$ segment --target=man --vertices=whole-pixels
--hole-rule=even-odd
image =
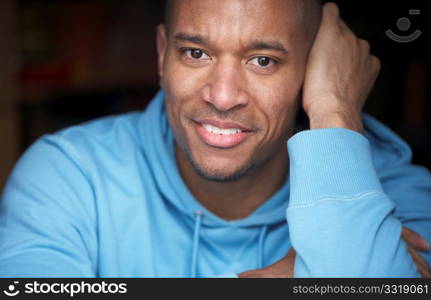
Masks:
[[[0,221],[0,272],[1,276],[196,277],[228,276],[251,277],[328,277],[337,276],[360,277],[411,277],[428,276],[427,262],[431,261],[427,243],[431,238],[431,178],[428,170],[410,164],[411,152],[407,145],[386,127],[361,111],[380,68],[378,59],[370,54],[368,44],[354,35],[340,18],[335,4],[329,3],[322,8],[317,1],[289,0],[181,0],[168,3],[168,23],[159,26],[157,40],[161,89],[144,113],[137,112],[102,119],[44,136],[25,153],[13,171],[3,195]],[[300,132],[294,117],[301,106],[308,115],[310,128]]]

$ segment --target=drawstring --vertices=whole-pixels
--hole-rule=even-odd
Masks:
[[[262,268],[263,267],[264,245],[264,237],[266,234],[268,227],[268,225],[264,225],[266,226],[263,226],[259,234],[258,247],[258,268]]]
[[[197,268],[197,262],[199,245],[199,241],[200,235],[199,235],[203,213],[202,211],[198,210],[194,212],[195,218],[195,222],[193,238],[192,260],[191,267],[191,278],[196,278]],[[264,238],[266,234],[268,229],[268,225],[264,225],[261,229],[259,234],[258,243],[258,268],[262,268],[264,263]]]
[[[199,233],[201,222],[201,220],[203,216],[203,212],[196,210],[194,214],[196,218],[195,221],[194,233],[193,238],[192,262],[191,267],[191,277],[194,278],[196,277],[197,263],[197,259],[199,244]]]

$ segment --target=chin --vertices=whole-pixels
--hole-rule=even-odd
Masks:
[[[209,181],[218,182],[230,182],[238,180],[245,176],[249,174],[254,170],[255,166],[253,162],[240,165],[232,165],[232,163],[228,164],[214,161],[209,164],[207,160],[205,163],[199,163],[192,159],[189,159],[190,163],[197,174],[201,177]]]

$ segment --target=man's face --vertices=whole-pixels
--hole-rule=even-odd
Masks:
[[[305,64],[309,46],[303,18],[302,0],[183,0],[175,2],[167,35],[163,27],[159,27],[158,35],[159,69],[161,85],[165,92],[168,119],[179,148],[200,175],[209,180],[224,181],[240,177],[262,166],[280,153],[287,156],[286,141],[291,136],[299,103],[298,97],[304,77]]]

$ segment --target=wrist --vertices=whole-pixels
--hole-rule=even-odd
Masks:
[[[309,116],[310,124],[310,129],[333,128],[343,128],[352,130],[362,134],[364,133],[363,123],[360,114],[356,114],[340,112],[335,112],[331,113],[314,115]]]

